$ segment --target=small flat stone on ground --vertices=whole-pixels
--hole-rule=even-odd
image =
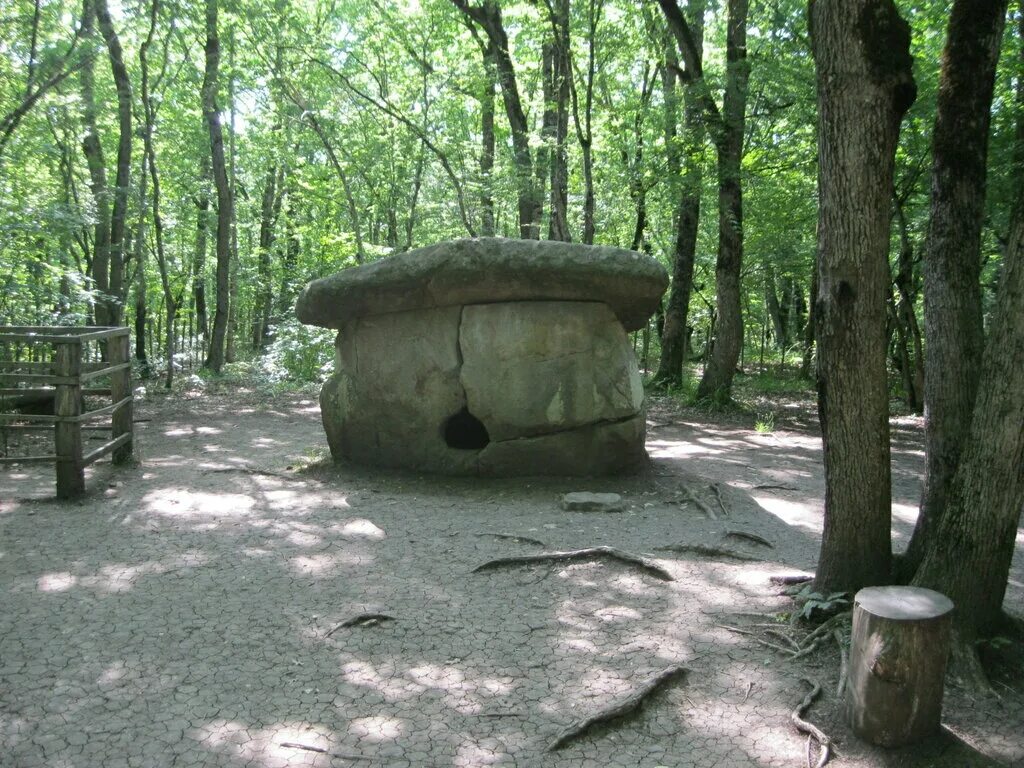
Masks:
[[[622,497],[618,494],[612,493],[573,492],[563,495],[561,504],[562,508],[567,511],[602,512],[623,512],[623,506]]]

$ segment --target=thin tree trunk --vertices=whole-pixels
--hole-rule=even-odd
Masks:
[[[743,224],[741,172],[749,66],[746,57],[746,32],[748,0],[729,0],[726,55],[727,59],[726,82],[722,116],[722,130],[716,138],[719,197],[719,241],[716,265],[716,288],[717,336],[712,357],[705,369],[696,394],[698,399],[710,398],[723,401],[730,399],[732,382],[743,344],[743,323],[740,282],[743,256]]]
[[[551,148],[551,189],[548,239],[567,242],[572,240],[568,222],[568,161],[566,148],[571,72],[570,53],[569,0],[551,0],[549,7],[554,37],[551,53],[551,91],[553,118],[553,128]]]
[[[895,304],[896,320],[901,327],[905,338],[901,343],[901,354],[906,364],[905,379],[907,405],[916,413],[922,413],[924,409],[924,380],[925,376],[921,333],[915,310],[916,299],[913,274],[914,252],[904,211],[902,202],[898,198],[895,202],[896,213],[900,236],[900,249],[896,275],[894,282],[899,297]]]
[[[97,125],[97,108],[95,98],[95,65],[91,51],[87,51],[80,77],[83,111],[82,117],[84,130],[82,146],[89,173],[91,194],[95,205],[95,217],[91,271],[94,287],[98,294],[94,304],[93,314],[95,325],[110,325],[112,314],[109,298],[110,246],[110,205],[107,187],[105,163]],[[95,13],[94,0],[83,0],[82,36],[85,47],[90,48],[95,44]]]
[[[202,345],[204,349],[209,340],[209,325],[206,300],[206,263],[208,220],[210,202],[208,188],[210,177],[210,153],[204,153],[201,163],[201,169],[199,183],[200,188],[194,201],[196,206],[196,235],[192,275],[193,299],[198,332],[202,337]]]
[[[221,371],[225,358],[225,344],[229,307],[229,277],[231,250],[231,230],[234,217],[233,196],[228,177],[224,148],[223,130],[217,104],[218,76],[220,52],[217,26],[218,22],[218,0],[206,0],[206,23],[205,68],[202,92],[203,112],[210,136],[212,168],[217,197],[216,265],[216,307],[209,349],[205,365],[216,373]]]
[[[239,259],[237,221],[232,216],[231,227],[229,277],[229,299],[225,346],[225,362],[232,363],[236,361],[236,345],[238,337],[237,327],[238,323],[238,281]],[[229,27],[228,46],[228,100],[229,122],[228,141],[229,145],[228,158],[228,178],[232,201],[237,200],[236,172],[236,117],[234,52],[235,54],[235,37],[233,27]]]
[[[252,338],[253,348],[258,351],[265,348],[268,335],[273,296],[271,281],[271,253],[276,215],[275,206],[279,212],[280,198],[277,192],[277,187],[279,172],[277,166],[271,166],[267,173],[262,198],[260,224],[256,295],[256,309],[252,330]]]
[[[491,237],[495,235],[495,223],[492,175],[495,157],[495,90],[497,83],[494,44],[490,40],[483,47],[483,60],[485,75],[485,82],[481,102],[481,117],[482,139],[480,162],[480,171],[481,235]]]
[[[889,432],[885,342],[886,302],[890,282],[888,262],[891,199],[895,152],[901,119],[916,95],[909,52],[910,30],[891,0],[815,0],[810,7],[810,26],[817,73],[819,112],[819,153],[818,294],[815,306],[818,358],[817,389],[823,440],[826,487],[824,531],[814,586],[821,592],[850,591],[889,580],[891,567],[890,527],[891,521]]]
[[[684,132],[681,162],[674,155],[676,117],[674,109],[666,115],[666,142],[669,146],[669,169],[679,174],[675,232],[672,267],[672,279],[661,338],[662,354],[654,380],[660,386],[672,388],[681,386],[683,366],[688,353],[689,337],[687,330],[700,217],[702,174],[700,158],[705,138],[700,101],[691,84],[684,91]],[[704,19],[704,0],[687,5],[687,19],[698,58],[703,56]],[[666,61],[663,74],[667,110],[675,97],[675,68],[679,66],[669,41],[665,43]]]
[[[816,333],[816,307],[818,295],[818,272],[817,259],[815,259],[810,278],[808,308],[805,325],[803,329],[803,353],[800,371],[801,378],[806,380],[812,378],[812,365],[814,354],[814,345]]]
[[[953,4],[940,76],[933,141],[931,209],[924,258],[925,336],[929,345],[925,363],[925,393],[926,479],[919,516],[902,568],[911,574],[926,552],[942,518],[947,493],[969,433],[980,368],[984,337],[980,285],[981,230],[983,221],[989,124],[995,77],[1008,0],[958,0]]]
[[[771,263],[767,261],[764,272],[764,287],[766,308],[771,321],[773,334],[776,346],[780,350],[785,348],[787,339],[776,289],[776,280],[774,268]]]
[[[138,222],[136,231],[134,248],[136,264],[134,306],[135,356],[140,368],[140,378],[147,379],[151,376],[146,349],[147,313],[147,266],[145,232],[147,209],[148,157],[144,152],[140,162],[138,206]]]
[[[117,94],[119,135],[116,163],[116,183],[110,227],[109,268],[109,292],[112,298],[108,308],[109,315],[106,321],[112,325],[120,325],[122,321],[122,309],[125,297],[124,276],[125,253],[124,248],[130,181],[133,125],[132,116],[132,93],[129,75],[125,66],[120,42],[108,10],[106,0],[94,0],[97,21],[107,47]]]
[[[470,5],[469,0],[451,0],[468,21],[479,26],[485,33],[494,47],[496,67],[506,113],[510,128],[513,147],[513,156],[516,172],[520,236],[525,239],[539,239],[540,221],[543,208],[543,194],[538,190],[535,182],[533,161],[529,141],[529,127],[523,107],[509,47],[508,37],[503,24],[501,8],[496,0],[486,0],[479,6]]]

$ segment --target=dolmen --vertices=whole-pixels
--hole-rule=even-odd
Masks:
[[[669,280],[665,270],[655,259],[629,250],[547,241],[474,238],[443,242],[342,271],[308,284],[297,301],[297,316],[304,323],[336,329],[336,371],[324,385],[319,400],[330,449],[336,460],[449,474],[475,474],[492,476],[613,474],[637,468],[646,458],[643,384],[626,332],[641,328],[656,309]]]

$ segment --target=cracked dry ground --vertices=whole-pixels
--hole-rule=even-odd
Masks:
[[[780,613],[792,606],[767,577],[812,567],[817,550],[823,490],[818,437],[792,424],[767,436],[661,405],[649,419],[650,470],[637,477],[595,480],[488,480],[435,478],[354,468],[294,470],[325,444],[315,400],[296,396],[269,398],[237,391],[140,404],[139,466],[118,470],[100,463],[89,477],[89,496],[76,505],[53,502],[49,469],[14,470],[0,480],[0,765],[72,767],[165,766],[564,766],[802,766],[807,742],[790,727],[789,714],[808,689],[801,677],[817,678],[826,691],[807,716],[836,738],[836,766],[1024,765],[1024,696],[1020,682],[1001,686],[1001,698],[973,699],[953,685],[947,693],[945,736],[924,748],[885,753],[859,745],[840,722],[834,693],[839,671],[835,648],[794,663],[719,624],[765,621],[724,612]],[[668,583],[613,561],[472,572],[473,567],[491,558],[539,551],[535,544],[485,534],[526,536],[556,550],[604,544],[655,557],[676,579]],[[691,671],[653,697],[637,717],[590,733],[554,754],[545,748],[565,726],[627,695],[669,665],[682,663]],[[897,536],[908,535],[923,462],[917,427],[897,424],[893,456]],[[744,529],[774,542],[774,550],[750,542],[730,544],[764,560],[740,563],[656,550],[668,543],[719,544],[726,529]],[[559,495],[572,490],[618,491],[628,503],[622,514],[569,513],[558,509]],[[716,507],[711,481],[719,482],[729,514],[710,521],[696,506],[674,502],[682,483]],[[1012,609],[1024,604],[1022,535],[1008,596]],[[368,612],[389,614],[394,621],[335,629],[345,619]],[[288,744],[369,758],[358,762]]]

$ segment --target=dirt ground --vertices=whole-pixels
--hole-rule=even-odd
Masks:
[[[815,679],[825,691],[806,716],[835,740],[835,766],[1024,766],[1024,681],[1004,675],[995,696],[977,698],[949,685],[942,736],[913,750],[885,751],[864,747],[844,728],[837,708],[839,657],[834,643],[796,662],[757,641],[763,623],[784,622],[794,605],[768,577],[812,571],[820,539],[823,490],[820,441],[807,402],[775,402],[775,431],[756,433],[749,417],[712,416],[655,400],[649,414],[649,468],[627,478],[492,480],[439,478],[324,463],[326,448],[315,397],[208,388],[175,397],[154,396],[137,406],[139,465],[121,469],[102,462],[89,473],[87,498],[69,505],[52,500],[52,468],[6,468],[0,476],[0,766],[74,768],[133,766],[490,766],[804,766],[808,742],[791,725],[790,714]],[[893,421],[894,536],[900,546],[912,528],[923,466],[920,420]],[[653,558],[674,579],[666,582],[628,564],[604,561],[472,570],[492,558],[604,544]],[[634,692],[657,673],[678,663],[689,671],[652,697],[636,717],[593,730],[554,753],[547,748],[563,729]],[[622,513],[563,512],[560,495],[578,490],[619,492],[627,503]],[[1007,606],[1024,613],[1024,536],[1020,533]],[[752,558],[745,561],[658,548],[676,544],[725,547]],[[368,612],[392,619],[342,627],[344,621]],[[728,535],[730,530],[755,534],[772,546]],[[685,500],[684,486],[717,515]]]

